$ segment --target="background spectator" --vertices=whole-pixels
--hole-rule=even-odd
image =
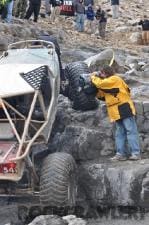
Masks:
[[[86,11],[86,19],[87,23],[86,21],[86,27],[87,31],[91,32],[92,33],[96,32],[95,31],[95,27],[94,23],[95,13],[92,5],[89,5]]]
[[[11,23],[12,21],[12,14],[14,1],[12,0],[8,0],[6,5],[7,9],[7,14],[5,20],[7,23]]]
[[[149,45],[149,20],[145,14],[143,19],[139,21],[139,23],[137,24],[142,26],[142,35],[141,33],[142,37],[142,44],[145,45]]]
[[[89,5],[94,6],[94,0],[84,0],[85,11],[86,10],[87,10]]]
[[[0,10],[1,18],[4,20],[6,18],[7,14],[7,0],[2,0],[4,1],[0,1]]]
[[[98,6],[95,17],[96,17],[96,19],[98,22],[98,27],[99,35],[101,38],[105,38],[106,27],[107,23],[107,15],[105,11],[101,9],[101,6]],[[97,38],[99,38],[98,36]]]
[[[41,0],[29,0],[29,5],[28,9],[26,13],[25,19],[29,19],[34,12],[34,22],[37,22],[40,10],[41,2]]]
[[[145,14],[144,17],[144,18],[139,21],[138,24],[139,25],[143,26],[142,27],[142,30],[145,31],[149,31],[149,20]]]
[[[85,13],[85,7],[83,1],[84,0],[79,0],[79,1],[75,3],[75,7],[76,21],[76,28],[78,32],[83,32],[84,30]]]
[[[45,0],[45,15],[50,15],[51,13],[51,5],[49,0]]]
[[[26,13],[27,5],[28,1],[26,0],[16,0],[14,4],[14,8],[13,13],[15,17],[20,17],[18,18],[24,19]]]
[[[112,11],[112,15],[113,19],[117,19],[119,16],[119,0],[111,0]]]
[[[51,8],[51,12],[50,19],[52,23],[55,21],[56,17],[58,17],[60,14],[60,7],[63,3],[63,0],[50,0]]]

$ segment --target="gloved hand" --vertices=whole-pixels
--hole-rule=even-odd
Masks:
[[[92,83],[90,78],[90,74],[81,74],[79,80],[79,85],[82,91],[87,94],[90,95],[96,95],[97,91],[97,89]]]

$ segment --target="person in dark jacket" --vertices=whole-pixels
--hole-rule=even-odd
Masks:
[[[34,12],[34,22],[37,22],[40,10],[41,2],[41,0],[29,0],[29,7],[26,13],[25,19],[27,19],[28,20],[31,16]]]
[[[98,22],[98,29],[100,37],[105,38],[106,29],[107,21],[107,15],[105,11],[101,9],[101,6],[98,6],[98,8],[96,12],[96,16],[95,14],[96,19]]]
[[[85,12],[87,10],[89,5],[94,6],[94,0],[84,0]]]
[[[142,44],[145,45],[149,45],[149,20],[145,14],[144,17],[144,18],[138,22],[139,23],[137,24],[142,26]]]
[[[145,15],[143,19],[138,22],[139,23],[137,24],[142,26],[142,30],[145,31],[149,31],[149,20],[146,15]]]
[[[113,19],[117,19],[119,16],[119,0],[111,0],[112,11],[112,15]]]
[[[7,0],[1,0],[0,3],[0,9],[1,19],[4,20],[6,18],[7,14]]]

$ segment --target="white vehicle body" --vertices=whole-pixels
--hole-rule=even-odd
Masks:
[[[0,112],[1,110],[0,119],[0,180],[4,180],[17,181],[21,179],[24,171],[24,162],[27,161],[31,165],[30,155],[31,146],[40,143],[47,143],[50,135],[57,108],[57,102],[60,86],[60,75],[58,58],[53,43],[39,40],[29,40],[27,41],[18,42],[8,46],[8,51],[3,54],[0,60]],[[40,117],[37,119],[35,114],[40,111]],[[22,108],[26,109],[25,114]]]

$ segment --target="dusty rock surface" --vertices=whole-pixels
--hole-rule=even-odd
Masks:
[[[139,225],[143,224],[144,225],[148,225],[148,216],[146,219],[140,220],[131,219],[130,221],[130,219],[126,220],[118,219],[109,219],[111,220],[107,219],[109,220],[105,219],[99,219],[95,221],[96,220],[92,220],[88,221],[87,225],[100,225],[98,224],[103,225],[110,225],[108,224],[113,225],[128,225],[126,224],[133,225]]]
[[[50,224],[55,225],[68,225],[68,223],[61,218],[57,216],[51,215],[47,215],[45,216],[41,216],[37,217],[29,224],[27,225],[41,225],[45,224],[46,225]]]

